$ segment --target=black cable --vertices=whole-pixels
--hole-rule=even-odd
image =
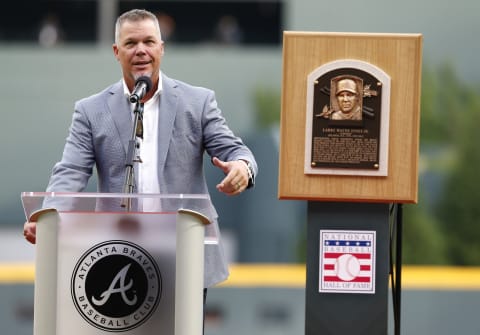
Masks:
[[[391,284],[392,296],[393,313],[394,325],[398,324],[397,323],[397,315],[396,310],[397,306],[396,297],[396,291],[394,269],[394,249],[393,251],[394,244],[394,240],[396,224],[395,223],[396,205],[392,204],[390,208],[389,222],[390,228],[390,239],[389,244],[390,248],[389,257],[389,264],[390,268],[389,272]]]
[[[403,206],[402,204],[398,204],[396,220],[396,268],[395,275],[396,289],[395,289],[397,309],[397,321],[395,327],[395,334],[400,335],[401,317],[401,283],[402,261],[402,238]]]
[[[394,331],[394,335],[400,335],[401,313],[401,276],[402,258],[401,259],[402,252],[402,229],[403,211],[402,204],[392,204],[390,210],[390,273],[393,307]]]

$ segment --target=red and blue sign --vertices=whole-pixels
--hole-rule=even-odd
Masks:
[[[319,292],[342,293],[375,293],[375,261],[376,231],[362,231],[320,230],[320,239]]]

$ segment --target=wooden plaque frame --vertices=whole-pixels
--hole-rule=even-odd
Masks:
[[[413,203],[418,202],[418,172],[422,47],[423,38],[421,34],[338,33],[306,32],[297,32],[285,31],[283,38],[283,64],[282,105],[280,131],[279,185],[278,195],[280,199],[288,199],[328,201]],[[391,80],[389,103],[389,116],[388,171],[387,176],[319,174],[308,174],[304,173],[307,102],[307,77],[317,68],[328,63],[343,60],[356,60],[369,63],[381,69],[388,74]]]

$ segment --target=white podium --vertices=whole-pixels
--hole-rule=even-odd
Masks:
[[[157,334],[190,335],[202,334],[203,324],[204,243],[218,243],[218,227],[210,223],[210,200],[208,195],[200,194],[192,195],[112,194],[90,193],[21,193],[26,216],[31,221],[37,221],[37,236],[35,262],[34,335],[90,335],[119,333],[131,335]],[[145,202],[154,203],[157,211],[147,212],[138,209]],[[133,205],[128,212],[119,204],[128,197]]]

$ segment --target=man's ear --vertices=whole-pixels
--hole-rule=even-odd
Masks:
[[[118,62],[119,59],[118,54],[118,46],[115,44],[113,44],[112,47],[114,55]]]

